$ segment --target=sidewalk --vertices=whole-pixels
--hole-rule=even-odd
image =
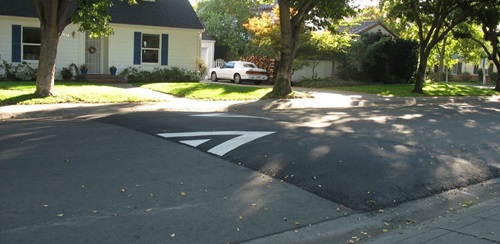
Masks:
[[[156,103],[130,104],[60,104],[38,105],[22,105],[0,106],[0,119],[14,118],[57,117],[76,117],[91,114],[105,114],[132,111],[179,111],[202,112],[221,112],[255,110],[276,110],[299,109],[338,108],[377,106],[403,106],[426,105],[450,103],[483,103],[500,102],[500,96],[482,97],[395,97],[340,91],[335,91],[294,87],[294,90],[309,93],[314,98],[302,99],[264,100],[242,101],[201,101],[177,97],[143,88],[136,87],[130,84],[112,84],[115,86],[123,88],[127,91],[135,94],[139,93],[168,100],[168,102]]]

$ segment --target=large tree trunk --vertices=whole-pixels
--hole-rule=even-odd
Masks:
[[[293,49],[294,45],[293,36],[293,29],[292,22],[290,18],[290,1],[279,1],[280,26],[282,35],[281,42],[280,59],[278,63],[278,67],[277,74],[272,92],[274,96],[279,97],[285,97],[292,92],[291,83],[291,76],[294,56],[293,55]]]
[[[425,74],[427,66],[427,61],[429,56],[429,52],[427,51],[426,51],[425,47],[421,46],[419,49],[419,63],[417,71],[415,84],[414,88],[412,92],[415,93],[423,94],[423,88],[425,80]],[[430,46],[428,50],[432,49],[430,48]]]
[[[41,37],[41,48],[39,58],[35,95],[41,97],[53,96],[57,49],[60,35],[66,26],[70,23],[68,18],[69,6],[69,0],[33,0],[33,3],[40,21]]]
[[[496,65],[497,70],[496,84],[494,90],[496,91],[500,91],[500,75],[497,74],[499,73],[498,71],[500,71],[500,62],[498,59],[494,61],[495,67]],[[500,57],[500,54],[499,55]]]
[[[443,41],[442,48],[441,46],[440,52],[438,74],[436,75],[438,75],[436,80],[439,82],[443,81],[441,79],[443,72],[445,72],[444,62],[445,58],[446,50],[447,38],[445,37]],[[449,77],[446,74],[446,82],[448,82],[447,78]]]
[[[57,26],[54,26],[50,24],[45,24],[41,23],[41,47],[38,66],[35,95],[41,97],[53,96],[53,92],[55,75],[57,48],[59,40],[59,35],[57,30]]]
[[[499,91],[500,93],[500,76],[498,75],[497,75],[495,88],[494,89],[495,91]]]

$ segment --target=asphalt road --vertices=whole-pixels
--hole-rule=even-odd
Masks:
[[[391,107],[336,109],[293,110],[276,112],[261,111],[238,113],[199,113],[139,112],[114,115],[98,119],[97,121],[121,126],[142,132],[214,155],[231,162],[293,184],[321,197],[355,210],[376,210],[432,195],[447,190],[466,186],[500,176],[500,106],[496,104],[473,105],[463,104],[449,104],[437,106]]]

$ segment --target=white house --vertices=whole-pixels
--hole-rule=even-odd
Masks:
[[[203,32],[202,37],[202,43],[200,57],[201,60],[204,61],[208,68],[208,69],[216,67],[214,66],[215,44],[216,40],[212,37],[208,36],[206,32]]]
[[[151,70],[156,67],[177,67],[192,70],[196,69],[196,60],[201,57],[202,43],[202,34],[204,28],[188,0],[138,0],[138,5],[129,5],[124,1],[113,0],[113,5],[110,9],[110,14],[112,18],[110,25],[114,29],[114,34],[108,37],[90,38],[88,33],[79,32],[77,25],[71,24],[65,28],[59,41],[57,60],[57,72],[73,63],[79,66],[86,63],[89,74],[109,74],[109,67],[116,66],[119,72],[128,67],[140,67],[145,70]],[[35,12],[32,0],[3,1],[0,10],[0,61],[4,60],[13,64],[24,62],[37,66],[40,47],[40,24]]]

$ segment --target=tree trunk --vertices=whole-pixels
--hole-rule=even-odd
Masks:
[[[414,88],[412,92],[415,93],[423,94],[423,87],[425,80],[425,75],[429,53],[425,49],[425,47],[420,47],[419,56],[419,65],[417,71],[415,84]]]
[[[497,69],[497,71],[496,84],[494,90],[496,91],[500,91],[500,75],[498,75],[498,74],[500,70],[500,60],[498,59],[494,60],[493,61]],[[497,55],[500,56],[500,54]]]
[[[70,22],[68,15],[70,5],[68,0],[32,0],[40,22],[41,38],[41,45],[39,58],[37,75],[35,96],[42,97],[52,96],[53,94],[58,42],[61,34],[64,29]]]
[[[282,37],[281,42],[280,59],[278,63],[278,67],[277,74],[272,92],[274,96],[279,97],[285,97],[292,92],[291,83],[291,76],[295,51],[293,27],[290,12],[290,1],[279,1],[280,23],[281,33]]]
[[[48,23],[44,24],[42,21],[41,28],[41,47],[38,66],[35,95],[41,97],[53,96],[56,63],[57,49],[59,38],[58,30],[57,26]]]
[[[436,75],[438,75],[436,80],[439,82],[441,81],[441,78],[444,71],[445,73],[444,61],[446,52],[446,48],[447,38],[445,37],[443,41],[443,43],[440,52],[438,74]],[[447,77],[446,75],[446,82],[448,82]]]
[[[500,93],[500,76],[498,75],[497,75],[495,88],[494,89],[495,91],[499,91]]]

